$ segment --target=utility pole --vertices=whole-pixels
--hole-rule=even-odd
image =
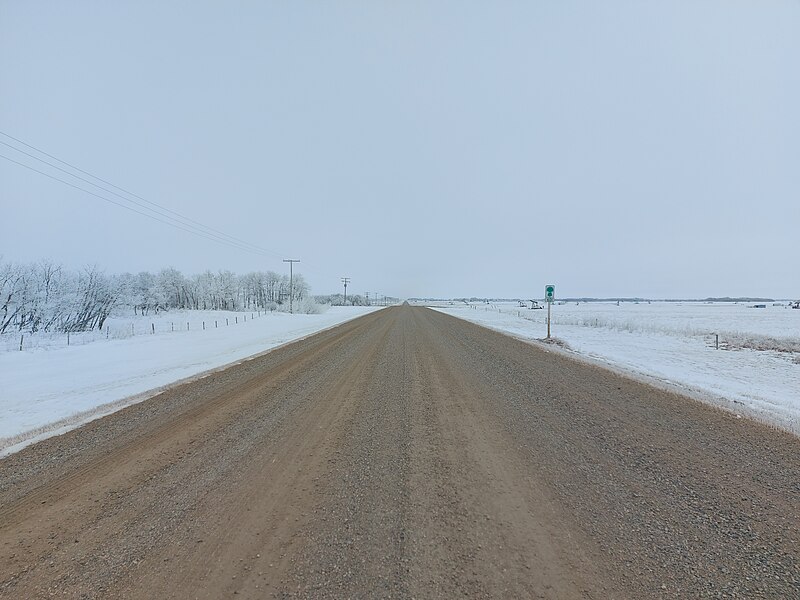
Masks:
[[[290,302],[290,314],[293,314],[293,263],[298,263],[301,261],[298,259],[285,259],[282,261],[290,264],[290,288],[289,292]]]
[[[342,277],[341,280],[343,282],[344,286],[344,298],[343,305],[347,306],[346,305],[346,302],[347,286],[350,281],[350,277]]]

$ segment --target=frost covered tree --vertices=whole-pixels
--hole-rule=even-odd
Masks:
[[[188,296],[187,282],[183,274],[173,267],[169,267],[160,271],[157,278],[158,286],[166,307],[179,308],[188,308],[189,301]]]
[[[88,267],[77,273],[66,272],[60,266],[46,261],[36,264],[23,264],[1,263],[0,269],[0,334],[13,328],[19,331],[83,331],[101,327],[116,305],[120,295],[120,284],[118,278],[107,276],[96,267]]]
[[[0,333],[11,331],[82,331],[101,328],[114,309],[129,310],[140,316],[172,309],[263,310],[288,309],[290,294],[299,312],[316,312],[320,309],[309,295],[310,289],[302,275],[296,274],[291,284],[288,276],[269,271],[239,275],[227,270],[216,272],[207,271],[190,277],[171,267],[154,274],[149,272],[108,276],[96,267],[88,267],[79,271],[70,271],[52,262],[44,261],[34,264],[16,264],[0,260]]]
[[[316,301],[324,304],[328,304],[332,306],[342,306],[346,303],[343,294],[337,293],[338,294],[333,294],[315,297]],[[347,299],[347,304],[355,306],[367,306],[369,303],[365,297],[357,294],[353,295],[348,294]]]
[[[61,331],[87,331],[101,328],[115,306],[119,296],[119,286],[117,278],[108,277],[95,266],[84,268],[74,281],[73,291],[73,299],[71,310],[62,322]]]
[[[21,266],[3,262],[0,266],[0,333],[4,333],[8,329],[16,324],[25,308],[22,300],[26,283]]]
[[[308,296],[310,289],[302,274],[294,275],[294,279],[292,287],[292,295],[295,300],[304,300]]]
[[[132,294],[129,298],[133,300],[134,314],[148,315],[151,311],[156,313],[167,308],[166,303],[166,299],[160,287],[156,276],[148,272],[140,272],[132,279]]]

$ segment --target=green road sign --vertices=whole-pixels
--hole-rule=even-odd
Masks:
[[[551,304],[554,300],[555,286],[551,284],[545,286],[545,301]]]

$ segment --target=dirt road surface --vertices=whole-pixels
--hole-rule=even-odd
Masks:
[[[0,598],[520,598],[800,598],[800,439],[427,309],[404,306],[379,311],[170,391],[0,461]]]

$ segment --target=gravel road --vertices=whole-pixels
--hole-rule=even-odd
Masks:
[[[59,437],[48,439],[0,461],[0,598],[396,598],[800,598],[800,442],[798,438],[430,310],[405,306],[382,310],[166,392]]]

